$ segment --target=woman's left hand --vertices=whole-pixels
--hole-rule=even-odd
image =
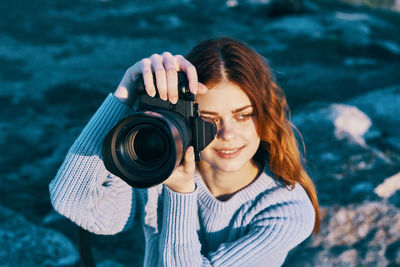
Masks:
[[[195,185],[193,177],[195,170],[195,164],[194,149],[191,145],[185,152],[184,162],[176,168],[169,178],[162,183],[167,186],[172,190],[179,193],[189,193],[195,191]]]

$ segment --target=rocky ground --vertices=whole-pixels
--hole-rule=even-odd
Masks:
[[[320,234],[311,237],[290,253],[284,266],[400,266],[400,130],[400,18],[397,1],[357,1],[326,1],[320,0],[294,1],[193,1],[187,0],[151,1],[81,1],[32,1],[15,0],[0,3],[0,125],[1,172],[0,187],[0,266],[79,266],[75,226],[52,210],[49,199],[48,185],[73,141],[106,95],[116,87],[126,68],[140,58],[165,51],[184,54],[196,43],[205,37],[227,35],[245,40],[268,59],[292,109],[292,121],[302,134],[306,148],[306,166],[317,187],[323,217]],[[142,232],[131,230],[115,236],[92,236],[94,257],[99,266],[140,266],[143,252]],[[362,5],[371,2],[375,7]]]

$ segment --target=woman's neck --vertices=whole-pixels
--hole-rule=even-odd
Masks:
[[[252,160],[250,161],[240,169],[236,171],[232,172],[224,172],[220,170],[214,168],[208,163],[203,161],[199,163],[198,167],[204,181],[211,193],[218,199],[223,201],[228,199],[236,193],[250,184],[258,177],[260,172],[262,169],[262,165]]]

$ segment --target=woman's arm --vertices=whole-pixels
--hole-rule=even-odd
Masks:
[[[198,225],[198,217],[197,188],[194,192],[188,193],[177,193],[165,185],[163,195],[164,199],[163,214],[163,220],[159,238],[159,248],[160,254],[159,258],[162,266],[201,266],[203,258],[200,252],[201,246],[197,233]]]
[[[131,110],[129,107],[110,94],[91,119],[70,149],[56,176],[49,185],[51,201],[54,208],[61,214],[67,217],[83,228],[97,234],[114,234],[128,228],[132,222],[135,209],[135,201],[132,188],[119,178],[113,175],[106,170],[103,163],[101,153],[103,140],[108,131],[122,118],[126,116]]]
[[[298,185],[293,191],[287,192],[286,196],[294,194],[295,199],[280,197],[279,202],[269,205],[257,213],[246,227],[247,233],[242,237],[232,242],[220,244],[216,250],[205,255],[201,255],[201,247],[197,233],[197,219],[198,221],[196,192],[189,194],[178,194],[169,190],[165,194],[163,225],[160,235],[160,256],[163,266],[253,266],[282,266],[288,252],[307,238],[311,233],[314,227],[315,215],[312,205],[302,187]]]
[[[166,52],[161,55],[155,54],[149,58],[145,58],[137,62],[126,71],[114,95],[109,95],[106,100],[93,117],[73,145],[67,155],[55,178],[50,184],[51,202],[56,210],[82,227],[97,234],[114,234],[128,228],[133,218],[135,206],[135,199],[132,188],[120,179],[107,171],[102,160],[101,152],[103,139],[108,132],[118,121],[129,113],[131,107],[135,102],[137,95],[133,87],[136,76],[142,73],[146,91],[150,96],[154,96],[157,92],[162,100],[168,100],[172,103],[176,103],[178,94],[177,81],[177,71],[184,70],[189,80],[189,86],[192,93],[202,93],[208,91],[205,86],[197,82],[197,74],[195,68],[185,59],[179,55],[174,56]],[[189,172],[194,172],[194,162],[193,149],[188,149],[190,164],[181,165],[164,183],[175,190],[186,191],[193,191],[194,186],[193,175],[185,175]]]

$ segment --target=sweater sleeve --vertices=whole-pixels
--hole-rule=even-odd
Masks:
[[[201,266],[202,258],[200,251],[201,247],[197,232],[198,213],[197,196],[197,189],[191,193],[178,193],[173,191],[166,186],[164,186],[164,197],[163,220],[160,235],[160,258],[162,266]]]
[[[197,211],[196,192],[189,194],[179,194],[167,189],[164,210],[164,219],[160,239],[160,250],[163,266],[252,266],[282,266],[288,252],[307,238],[311,233],[314,227],[315,215],[314,209],[303,188],[297,186],[292,192],[302,197],[295,199],[276,199],[276,202],[259,211],[251,220],[246,229],[246,234],[233,242],[224,243],[220,244],[216,251],[212,251],[206,255],[201,255],[201,247],[196,230],[198,217]]]
[[[106,170],[101,156],[102,144],[104,138],[107,133],[118,121],[129,113],[130,108],[118,100],[111,93],[109,95],[85,127],[68,152],[54,179],[50,182],[49,189],[51,202],[55,210],[88,231],[98,234],[115,234],[121,231],[129,228],[133,220],[135,208],[135,203],[134,190],[122,180]]]

